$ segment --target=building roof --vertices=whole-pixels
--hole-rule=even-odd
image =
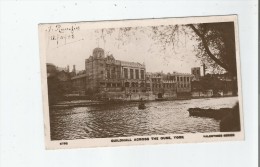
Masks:
[[[174,73],[170,73],[170,75],[181,75],[190,76],[194,76],[194,75],[189,73],[185,73],[173,72]]]
[[[145,65],[137,62],[131,62],[125,61],[121,61],[121,66],[132,67],[141,67],[145,68]]]
[[[86,74],[80,74],[82,75],[78,75],[71,78],[71,80],[82,78],[86,77],[88,75]]]

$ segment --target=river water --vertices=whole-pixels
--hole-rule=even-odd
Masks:
[[[79,107],[63,109],[50,109],[50,116],[51,138],[53,140],[68,140],[75,139],[96,138],[119,137],[133,136],[154,135],[175,134],[192,133],[219,132],[219,121],[210,118],[190,117],[187,109],[196,107],[205,108],[216,108],[233,107],[238,100],[238,97],[226,97],[224,98],[192,99],[193,100],[166,101],[155,101],[146,103],[147,108],[144,110],[138,110],[138,103],[126,103],[109,105],[105,104],[96,105],[84,107]]]

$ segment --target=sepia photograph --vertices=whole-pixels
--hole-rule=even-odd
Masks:
[[[241,81],[239,47],[238,27],[236,14],[226,16],[216,16],[127,20],[59,23],[45,23],[39,24],[39,35],[44,116],[46,149],[111,146],[150,144],[164,144],[190,142],[208,142],[238,140],[244,140]]]

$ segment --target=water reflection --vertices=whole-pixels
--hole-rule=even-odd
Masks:
[[[62,140],[92,138],[122,137],[127,136],[157,135],[170,134],[195,133],[202,132],[215,132],[219,131],[219,121],[213,119],[207,118],[190,117],[187,109],[195,107],[208,108],[232,107],[238,99],[235,97],[230,97],[226,98],[204,99],[197,99],[178,101],[150,102],[146,103],[147,108],[144,110],[138,110],[138,104],[136,103],[105,105],[100,105],[84,107],[79,107],[67,109],[54,109],[50,110],[51,136],[51,140]]]

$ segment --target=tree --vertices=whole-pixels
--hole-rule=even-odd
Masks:
[[[232,22],[227,22],[223,23],[207,23],[195,25],[191,24],[187,25],[189,27],[196,33],[197,37],[198,38],[194,38],[199,42],[198,49],[197,56],[201,56],[202,59],[209,61],[214,61],[213,65],[216,69],[216,65],[220,66],[228,72],[235,76],[237,75],[236,64],[236,53],[235,42],[234,23]]]
[[[128,39],[132,38],[137,33],[142,33],[148,35],[153,40],[155,45],[160,45],[163,50],[167,49],[170,45],[174,52],[176,47],[178,47],[180,43],[182,43],[184,37],[194,41],[198,44],[194,48],[196,55],[201,61],[209,66],[215,70],[224,70],[234,76],[236,76],[237,72],[236,67],[236,52],[235,43],[234,22],[222,22],[218,23],[206,23],[198,24],[176,25],[151,26],[149,27],[128,27],[116,29],[113,28],[97,30],[96,32],[100,35],[99,38],[106,42],[106,35],[110,35],[117,32],[117,40],[121,41],[124,46],[128,41]]]
[[[50,105],[54,104],[63,99],[64,95],[64,91],[65,92],[58,78],[57,77],[56,73],[55,75],[52,75],[47,78],[48,88],[48,97],[49,103]]]

